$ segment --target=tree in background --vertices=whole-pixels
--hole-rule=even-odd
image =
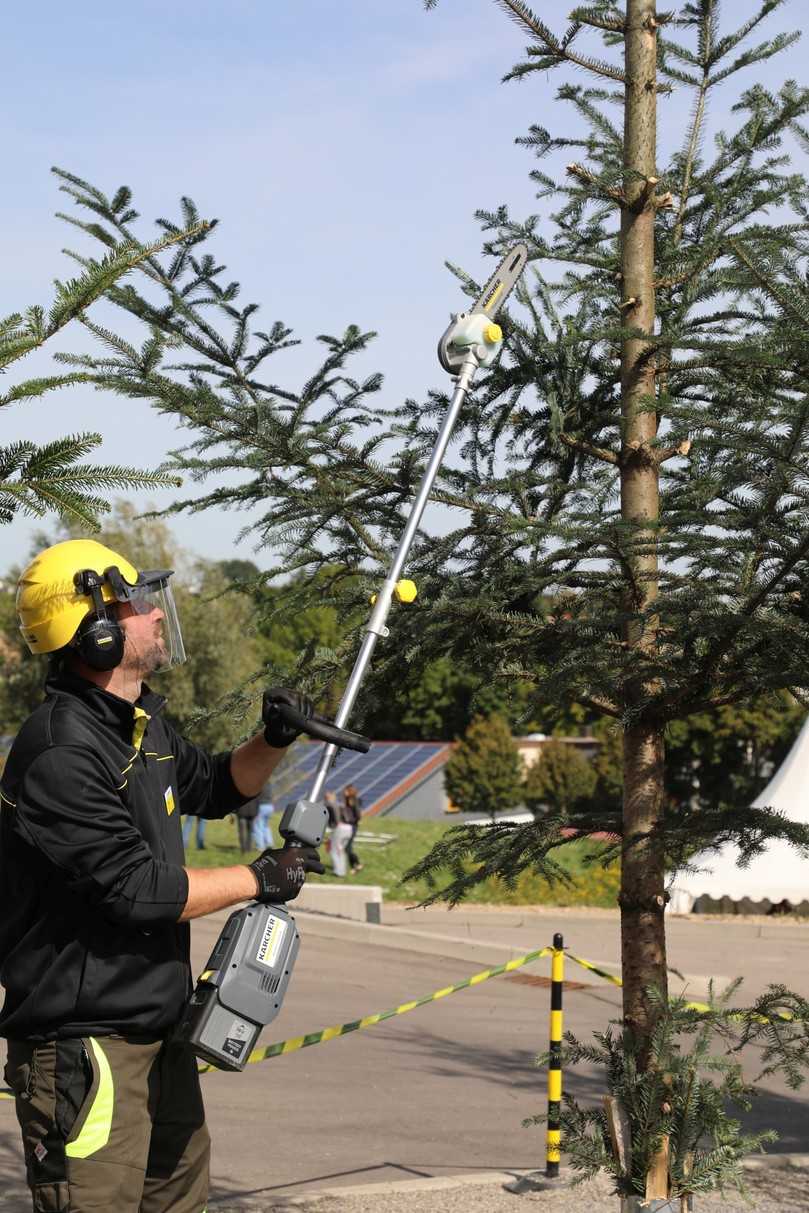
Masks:
[[[523,790],[523,799],[527,807],[537,814],[546,810],[565,817],[591,800],[596,786],[596,773],[591,762],[581,754],[576,746],[557,739],[551,739],[543,744],[535,760],[526,771]]]
[[[620,816],[623,799],[623,741],[622,732],[615,722],[607,720],[601,720],[596,727],[595,734],[601,744],[593,757],[593,768],[596,780],[592,798],[595,814],[601,814],[606,821],[616,821]]]
[[[371,686],[365,700],[365,730],[371,737],[407,740],[454,740],[463,734],[475,716],[499,715],[508,720],[512,733],[523,734],[542,729],[543,719],[532,699],[532,689],[528,683],[518,682],[511,686],[490,683],[469,661],[438,656],[424,665],[410,661],[400,654],[398,662],[387,660],[385,685]]]
[[[490,814],[494,821],[496,814],[512,810],[522,799],[522,765],[519,753],[505,719],[497,714],[487,717],[476,717],[454,749],[444,768],[444,784],[451,801],[460,811]]]
[[[692,799],[705,809],[720,801],[736,807],[747,805],[759,794],[774,771],[780,765],[794,741],[806,717],[806,708],[785,691],[755,697],[745,704],[729,704],[672,724],[667,736],[668,768],[667,793],[673,804],[683,804]]]

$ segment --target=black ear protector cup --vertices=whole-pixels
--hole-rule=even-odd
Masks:
[[[83,570],[75,575],[74,582],[80,592],[92,596],[95,610],[86,616],[79,626],[74,638],[73,646],[81,660],[93,669],[105,671],[115,668],[122,660],[124,648],[124,633],[116,619],[109,616],[101,592],[102,579],[92,570]]]
[[[80,625],[75,638],[75,648],[81,660],[87,665],[96,670],[105,671],[115,668],[122,660],[124,648],[124,637],[122,629],[116,620],[91,614],[86,617]]]

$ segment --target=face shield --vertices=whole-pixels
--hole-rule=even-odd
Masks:
[[[153,671],[158,674],[183,663],[186,657],[176,605],[169,579],[173,574],[173,570],[153,570],[139,573],[137,583],[133,586],[125,581],[116,567],[105,570],[104,577],[112,588],[118,601],[129,603],[133,611],[140,615],[148,615],[156,609],[162,613],[161,630],[167,658]]]

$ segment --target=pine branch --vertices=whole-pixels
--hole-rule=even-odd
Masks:
[[[94,302],[109,290],[117,280],[167,247],[207,229],[207,224],[199,224],[195,229],[172,235],[145,247],[133,242],[121,243],[99,261],[89,260],[85,263],[85,273],[78,278],[64,282],[56,281],[56,296],[46,320],[40,309],[30,309],[23,324],[13,333],[0,335],[0,369],[43,345],[71,320],[79,316]]]
[[[98,515],[110,509],[110,492],[117,490],[177,487],[182,483],[178,477],[165,472],[146,472],[115,465],[88,465],[77,462],[102,443],[100,435],[90,433],[61,438],[39,447],[28,441],[19,442],[0,448],[0,521],[10,522],[18,511],[41,518],[52,508],[63,517],[77,519],[92,529],[99,530]]]
[[[537,39],[541,46],[541,51],[529,46],[528,55],[540,56],[537,62],[512,69],[503,79],[517,79],[531,71],[542,70],[567,62],[583,68],[600,77],[622,83],[626,82],[623,73],[609,64],[577,55],[569,49],[570,39],[558,39],[522,0],[495,0],[496,4],[521,28]]]

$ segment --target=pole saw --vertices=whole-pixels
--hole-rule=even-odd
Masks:
[[[470,311],[454,314],[437,347],[442,368],[455,379],[455,388],[386,580],[375,598],[365,635],[333,723],[318,716],[307,720],[286,704],[278,708],[288,723],[325,744],[308,797],[286,807],[278,829],[287,846],[320,846],[329,818],[321,798],[326,778],[340,748],[368,752],[371,741],[345,728],[378,640],[388,635],[386,622],[393,600],[412,601],[416,595],[415,585],[401,575],[457,419],[478,368],[491,366],[501,349],[503,335],[494,318],[523,273],[528,257],[527,247],[520,243],[507,252]],[[242,1070],[261,1030],[278,1015],[290,980],[300,944],[294,917],[285,906],[253,902],[230,915],[185,1008],[175,1035],[208,1063],[223,1070]]]

